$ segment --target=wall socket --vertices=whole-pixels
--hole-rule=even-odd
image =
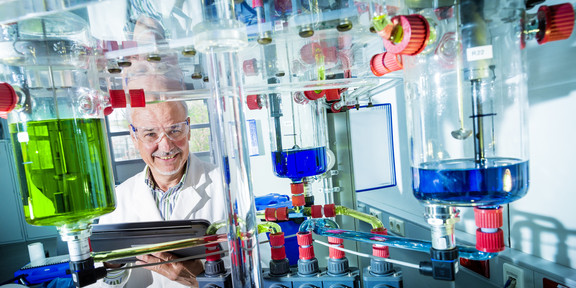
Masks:
[[[517,266],[511,265],[513,264],[504,263],[503,266],[503,283],[506,283],[510,277],[515,278],[516,282],[515,288],[524,288],[524,270],[521,268]]]
[[[405,230],[404,221],[400,219],[390,216],[389,219],[389,223],[390,231],[393,233],[403,237],[405,236]]]

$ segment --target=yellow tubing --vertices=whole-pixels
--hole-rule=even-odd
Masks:
[[[263,222],[259,224],[258,225],[258,234],[268,232],[273,233],[277,233],[282,232],[280,225],[276,223],[272,222]]]
[[[367,214],[348,208],[343,206],[335,205],[336,215],[346,215],[365,222],[371,225],[373,229],[383,228],[384,226],[382,222],[376,217],[372,215]]]

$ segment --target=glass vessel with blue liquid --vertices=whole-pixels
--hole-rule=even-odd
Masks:
[[[528,173],[527,123],[528,115],[527,79],[524,67],[525,54],[518,31],[522,31],[524,9],[521,1],[490,1],[468,0],[452,7],[454,12],[440,21],[431,16],[433,11],[420,10],[419,14],[427,19],[431,33],[438,36],[429,41],[421,53],[413,56],[403,56],[409,130],[412,147],[412,160],[413,188],[415,197],[426,204],[458,206],[496,206],[514,201],[524,196],[527,192],[529,182]]]
[[[297,93],[269,93],[268,98],[269,122],[271,129],[271,155],[275,175],[282,178],[287,178],[291,180],[292,197],[294,206],[304,206],[305,198],[307,194],[304,187],[305,178],[322,174],[327,171],[327,157],[325,121],[325,110],[317,100],[313,101],[298,97]]]

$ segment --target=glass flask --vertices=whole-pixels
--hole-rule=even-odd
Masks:
[[[407,109],[412,156],[413,188],[415,197],[426,204],[464,206],[484,206],[505,204],[516,200],[526,195],[529,183],[528,154],[527,113],[528,109],[526,63],[521,41],[525,10],[524,1],[499,1],[465,0],[454,6],[452,1],[406,1],[408,12],[428,22],[420,28],[428,34],[412,55],[403,55]],[[404,34],[410,33],[417,38],[418,28],[413,26],[408,29],[404,24]],[[397,46],[386,46],[389,52],[403,45],[415,48],[412,43],[406,45],[398,41]],[[398,33],[396,28],[391,34]]]
[[[272,157],[274,172],[278,177],[291,179],[293,183],[301,183],[303,178],[318,175],[326,172],[327,166],[325,119],[325,111],[320,100],[312,101],[307,99],[300,93],[268,93],[268,107],[270,115],[269,119]]]
[[[92,41],[88,33],[88,27],[82,18],[70,12],[65,12],[25,20],[1,26],[0,68],[5,82],[11,86],[18,98],[13,111],[8,114],[9,127],[20,184],[26,221],[32,225],[57,226],[61,232],[88,229],[92,220],[115,210],[114,185],[103,110],[109,103],[97,89],[98,83],[96,64]]]

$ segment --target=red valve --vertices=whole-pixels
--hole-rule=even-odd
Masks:
[[[385,29],[386,38],[384,41],[384,45],[387,52],[406,55],[415,55],[423,51],[430,36],[430,29],[427,20],[422,15],[414,14],[413,15],[401,16],[396,16],[391,19],[392,24],[389,24]],[[390,35],[397,29],[403,29],[403,37],[399,44],[390,40]]]
[[[276,209],[276,217],[278,221],[285,221],[289,220],[288,213],[288,207],[281,207]]]
[[[340,100],[341,98],[340,93],[341,95],[341,90],[336,88],[334,89],[329,89],[325,90],[325,94],[326,100],[327,102],[331,102]]]
[[[265,217],[266,221],[273,222],[277,221],[276,213],[276,209],[274,208],[266,208],[265,211]]]
[[[305,260],[309,260],[315,258],[315,254],[314,251],[313,246],[309,246],[307,247],[299,247],[299,259]]]
[[[544,5],[540,7],[537,14],[539,22],[539,31],[536,35],[536,39],[539,44],[542,44],[553,41],[562,40],[569,38],[574,28],[575,16],[573,6],[569,3],[563,3],[563,4],[548,6]]]
[[[272,247],[276,247],[283,246],[285,242],[285,239],[283,231],[278,233],[270,234],[270,246]]]
[[[303,246],[311,246],[313,241],[312,236],[313,235],[309,232],[299,232],[295,235],[297,235],[297,241],[298,245]]]

